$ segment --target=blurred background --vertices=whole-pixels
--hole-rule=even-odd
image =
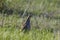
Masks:
[[[57,37],[60,37],[60,4],[60,0],[0,0],[0,27],[4,27],[2,28],[0,28],[1,33],[3,31],[1,30],[6,28],[7,31],[9,29],[7,28],[11,28],[15,29],[13,28],[20,29],[21,29],[25,19],[26,22],[27,16],[31,14],[32,15],[31,22],[31,30],[36,29],[42,29],[40,30],[44,29],[45,30],[46,29],[47,30],[54,31],[52,32],[56,35],[57,33],[59,36]],[[55,40],[60,40],[58,38]],[[0,37],[1,39],[4,37]],[[37,39],[39,38],[35,39],[35,40],[39,40]],[[7,38],[6,36],[5,40]],[[48,40],[50,39],[45,39]],[[4,31],[3,33],[5,33]],[[24,40],[23,38],[22,40]],[[12,29],[11,30],[12,32]],[[52,30],[52,29],[53,29],[54,30]],[[2,36],[2,35],[1,34],[1,36]],[[15,38],[14,37],[14,39],[15,39]],[[39,39],[40,40],[41,38]],[[43,39],[44,38],[42,38],[42,39]],[[28,40],[29,40],[29,39],[28,38]],[[32,40],[33,40],[33,39],[32,38]],[[53,39],[52,38],[52,40],[53,40]]]

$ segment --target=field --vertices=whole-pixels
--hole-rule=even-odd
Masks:
[[[38,22],[38,24],[36,23],[36,20],[34,19],[34,17],[31,18],[31,30],[28,32],[27,33],[24,33],[23,31],[21,31],[21,28],[22,28],[23,19],[25,19],[26,20],[26,18],[21,18],[19,15],[15,15],[13,14],[13,15],[9,15],[8,17],[6,15],[4,17],[2,16],[3,14],[0,14],[0,25],[1,27],[0,27],[0,40],[58,40],[59,37],[58,35],[58,32],[57,31],[59,31],[60,28],[60,25],[59,24],[60,24],[60,21],[59,21],[60,19],[57,20],[57,19],[47,19],[47,18],[37,17],[37,20],[39,20],[39,21],[37,21]],[[4,20],[2,21],[2,20]],[[3,24],[2,23],[3,22]],[[2,26],[2,25],[4,25]],[[39,26],[39,27],[38,26]],[[56,27],[57,26],[57,27]]]
[[[0,3],[0,40],[60,40],[60,0],[1,0]],[[25,20],[26,22],[27,17],[31,12],[32,16],[30,22],[31,20],[31,30],[25,33],[22,31],[20,30],[23,28],[23,24]]]
[[[0,40],[55,40],[56,39],[57,40],[57,36],[55,37],[54,38],[54,34],[48,31],[43,29],[44,30],[36,30],[38,29],[32,30],[26,33],[20,32],[20,30],[15,28],[10,28],[12,27],[8,28],[0,28]]]

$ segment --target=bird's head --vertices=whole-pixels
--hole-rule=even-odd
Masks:
[[[30,14],[29,13],[28,18],[31,18],[32,16],[32,14]]]

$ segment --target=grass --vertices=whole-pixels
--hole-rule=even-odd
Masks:
[[[54,40],[55,38],[54,39],[54,34],[48,31],[43,29],[41,30],[36,29],[34,30],[30,30],[30,31],[26,33],[20,32],[20,30],[15,28],[0,28],[0,40]]]
[[[58,35],[55,34],[54,36],[54,32],[51,32],[51,28],[55,29],[59,29],[60,27],[59,28],[60,24],[60,20],[59,22],[60,19],[49,19],[41,17],[36,17],[37,19],[38,24],[39,28],[39,30],[36,25],[36,21],[33,16],[31,19],[31,30],[29,32],[25,33],[20,31],[22,27],[23,20],[25,19],[26,21],[26,18],[22,19],[24,18],[22,18],[18,15],[13,15],[15,14],[7,16],[2,16],[2,14],[0,14],[1,16],[0,15],[0,20],[1,20],[4,19],[3,22],[3,26],[4,27],[0,26],[0,34],[0,40],[58,40]],[[0,24],[1,26],[1,23],[3,21],[0,21]],[[39,21],[38,22],[38,20],[39,20]],[[52,29],[52,31],[53,31],[53,30]]]
[[[49,12],[47,13],[51,12],[55,12],[59,10],[57,9],[60,9],[60,5],[59,7],[60,3],[60,0],[15,0],[17,1],[13,0],[5,0],[5,3],[9,8],[18,10],[21,11],[19,10],[25,11],[26,8],[28,8],[27,11],[28,13],[31,12],[34,14],[39,15],[41,13]],[[27,7],[27,5],[28,5],[28,6]]]
[[[26,17],[25,18],[21,18],[19,15],[15,15],[15,14],[9,15],[9,16],[7,16],[5,15],[3,16],[3,14],[0,14],[0,40],[58,40],[59,37],[58,37],[58,34],[54,34],[54,32],[51,32],[52,29],[54,30],[55,29],[55,30],[59,30],[60,29],[60,12],[59,12],[60,11],[60,0],[32,0],[30,1],[30,4],[28,0],[5,0],[4,2],[5,2],[5,4],[8,6],[8,8],[10,8],[13,9],[13,12],[15,10],[19,11],[22,10],[22,11],[25,11],[26,8],[28,13],[30,13],[30,12],[34,14],[39,15],[40,13],[50,13],[51,12],[53,14],[54,13],[54,15],[53,16],[57,17],[55,19],[52,18],[52,19],[49,19],[45,17],[43,18],[43,17],[36,17],[36,20],[35,20],[35,18],[33,17],[31,18],[31,30],[29,32],[25,33],[20,31],[22,27],[22,24],[23,24],[23,20],[26,20]],[[39,27],[38,29],[36,25],[38,25]],[[37,20],[37,23],[36,23],[36,20]],[[27,5],[29,5],[27,6]],[[57,13],[59,13],[57,14]],[[4,20],[2,21],[2,20]],[[1,4],[1,3],[0,3]],[[28,8],[28,9],[27,8]],[[17,12],[16,12],[17,13]],[[59,17],[59,18],[58,17]],[[2,26],[3,25],[3,26]],[[57,33],[57,32],[56,33]]]

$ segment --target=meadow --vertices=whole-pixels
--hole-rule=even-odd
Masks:
[[[1,0],[0,2],[0,40],[60,40],[60,0]],[[24,16],[29,14],[31,14],[29,13],[33,14],[32,18],[31,19],[31,30],[25,33],[22,31],[20,30],[24,27],[22,27],[25,20],[26,21],[27,16]],[[2,3],[5,5],[1,5]],[[25,17],[22,17],[23,16]]]
[[[8,18],[5,14],[4,18],[2,15],[4,14],[0,14],[0,40],[58,40],[59,36],[58,36],[57,32],[60,28],[60,19],[56,20],[58,19],[49,19],[41,17],[36,17],[37,19],[38,24],[37,22],[36,24],[36,18],[35,20],[33,16],[31,19],[31,30],[30,31],[25,33],[22,31],[21,30],[23,24],[22,24],[25,19],[26,21],[26,17],[24,18],[22,18],[18,15],[12,14],[14,15],[9,15]],[[2,20],[3,20],[4,21],[2,21]],[[39,20],[39,21],[38,22],[38,20]],[[3,25],[2,23],[3,22]],[[57,27],[56,28],[56,26],[57,26]]]

